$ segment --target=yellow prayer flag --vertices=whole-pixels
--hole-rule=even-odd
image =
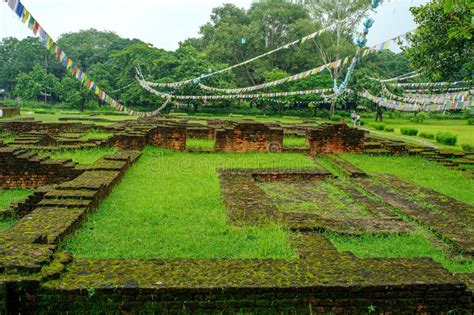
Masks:
[[[98,87],[96,87],[95,92],[96,95],[98,96],[100,93],[100,88]]]
[[[71,66],[73,62],[71,59],[68,59],[66,69],[68,70]]]
[[[29,11],[25,8],[24,9],[22,15],[22,23],[26,23],[29,19],[30,15]]]

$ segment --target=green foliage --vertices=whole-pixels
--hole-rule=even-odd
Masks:
[[[384,131],[389,132],[394,132],[395,131],[394,127],[389,126],[385,126],[384,129]]]
[[[341,115],[334,115],[331,117],[331,121],[338,122],[339,122],[343,119]]]
[[[46,73],[43,67],[35,66],[31,72],[27,73],[22,73],[18,75],[16,79],[17,83],[15,89],[14,94],[26,100],[37,100],[42,98],[41,93],[54,94],[57,90],[59,83],[59,81],[54,75]]]
[[[374,129],[381,131],[383,131],[385,129],[385,125],[381,123],[375,123],[377,124],[373,124]]]
[[[418,133],[418,129],[405,127],[406,128],[400,128],[400,130],[401,134],[411,136],[416,136]]]
[[[470,153],[474,153],[474,145],[464,144],[461,145],[463,150],[465,151],[463,152]]]
[[[444,0],[444,10],[445,14],[449,14],[451,21],[451,26],[449,30],[449,38],[470,40],[473,38],[474,30],[474,20],[473,16],[474,10],[474,2],[467,0]]]
[[[433,133],[427,132],[423,132],[423,131],[419,133],[419,136],[423,138],[432,140],[435,139],[435,134]]]
[[[467,124],[470,125],[474,125],[474,118],[470,118],[470,120],[469,118]]]
[[[413,122],[419,124],[423,123],[428,117],[428,116],[429,115],[424,112],[419,112],[410,120]]]
[[[447,145],[451,146],[455,146],[457,142],[458,138],[458,136],[448,132],[440,132],[436,134],[436,142]]]
[[[405,49],[414,69],[418,69],[423,71],[424,75],[433,80],[456,80],[465,78],[470,79],[474,70],[474,45],[473,41],[466,37],[462,36],[453,36],[452,30],[454,26],[451,13],[446,13],[444,5],[453,1],[441,0],[432,1],[423,6],[411,8],[411,11],[418,26],[415,32],[409,36],[411,43],[410,48]],[[461,20],[472,18],[472,12],[457,9],[452,11],[454,15]]]

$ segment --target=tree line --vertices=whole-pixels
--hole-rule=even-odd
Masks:
[[[185,80],[238,63],[276,48],[320,29],[329,23],[327,17],[336,9],[327,1],[327,6],[317,7],[306,1],[259,0],[246,10],[231,4],[225,4],[213,9],[209,22],[201,26],[199,37],[187,39],[179,44],[179,48],[173,52],[159,49],[138,39],[125,39],[112,32],[103,32],[93,29],[61,35],[57,43],[93,80],[113,97],[124,103],[141,109],[152,110],[163,101],[134,84],[135,68],[139,67],[148,80],[164,83]],[[396,54],[386,50],[364,58],[356,69],[350,87],[357,89],[368,89],[376,94],[380,92],[380,87],[365,78],[369,75],[384,78],[397,76],[415,69],[424,70],[424,80],[452,80],[469,79],[473,72],[472,43],[465,30],[460,36],[452,30],[455,19],[464,20],[465,9],[456,7],[449,10],[444,0],[434,0],[426,5],[412,10],[419,28],[411,37],[411,46]],[[0,89],[5,89],[9,95],[26,100],[41,100],[47,93],[50,101],[67,103],[76,108],[101,105],[94,95],[73,78],[35,38],[20,40],[13,38],[5,38],[0,43]],[[228,72],[205,79],[205,85],[223,88],[245,87],[278,79],[324,64],[328,56],[346,57],[354,54],[357,27],[344,28],[338,33],[332,31],[302,45],[297,45]],[[333,87],[333,79],[328,71],[317,75],[270,89],[271,92]],[[217,106],[242,106],[271,107],[275,110],[281,110],[281,102],[269,102],[225,100],[216,102]],[[311,102],[319,100],[316,96],[300,96],[283,99],[287,108],[307,107]],[[195,84],[189,84],[173,90],[173,94],[200,95],[208,94]],[[371,1],[359,0],[343,14],[358,14],[359,21],[367,12],[367,4]],[[353,98],[341,100],[347,106],[356,106],[360,101]],[[188,101],[196,110],[202,101]]]

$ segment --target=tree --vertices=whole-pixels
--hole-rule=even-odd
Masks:
[[[446,0],[444,3],[444,12],[449,14],[451,20],[449,34],[449,39],[453,38],[470,40],[473,38],[474,30],[474,20],[473,16],[474,12],[474,2],[469,0]]]
[[[55,63],[49,52],[40,44],[36,38],[29,37],[21,41],[15,38],[6,38],[0,41],[0,89],[3,88],[12,93],[15,89],[16,81],[17,76],[21,73],[30,73],[36,65],[48,69],[49,72],[59,76],[65,73],[61,66]]]
[[[423,71],[425,75],[432,80],[444,80],[449,81],[453,80],[472,79],[474,71],[474,48],[473,41],[461,36],[455,36],[449,37],[452,31],[452,25],[451,14],[445,12],[445,8],[446,0],[435,0],[423,6],[410,8],[418,27],[415,32],[408,37],[412,45],[404,50],[410,59],[412,67]],[[459,13],[458,19],[463,19],[463,13]]]
[[[40,99],[41,93],[46,93],[57,97],[58,91],[58,87],[59,83],[57,78],[54,75],[46,73],[46,71],[41,67],[35,66],[31,72],[27,73],[22,73],[18,75],[16,79],[17,83],[16,85],[14,94],[26,100],[36,100]]]
[[[298,3],[306,8],[311,13],[312,17],[320,21],[325,26],[329,26],[334,25],[334,31],[323,35],[323,37],[315,41],[318,48],[318,52],[325,64],[353,55],[355,46],[352,42],[352,38],[357,30],[356,26],[358,26],[363,18],[372,10],[373,2],[365,0],[295,0],[293,2]],[[335,86],[344,73],[344,67],[338,66],[332,68],[328,67],[327,69],[334,81]],[[331,118],[334,114],[338,97],[334,97],[331,104],[330,113]]]

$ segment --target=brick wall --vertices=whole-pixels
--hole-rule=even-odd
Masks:
[[[307,138],[310,148],[311,154],[316,155],[328,153],[363,153],[364,149],[364,136],[365,132],[356,128],[350,127],[342,123],[327,123],[311,129],[308,129],[307,134]]]
[[[283,138],[283,129],[278,125],[274,125],[251,122],[239,122],[232,127],[228,127],[220,129],[216,129],[215,135],[216,139],[216,143],[215,150],[222,152],[279,152],[282,150]]]
[[[23,188],[30,187],[37,187],[41,185],[46,185],[60,183],[77,177],[83,171],[75,169],[75,164],[69,161],[52,160],[47,158],[35,156],[37,155],[24,150],[5,147],[0,149],[0,187],[19,187]]]

